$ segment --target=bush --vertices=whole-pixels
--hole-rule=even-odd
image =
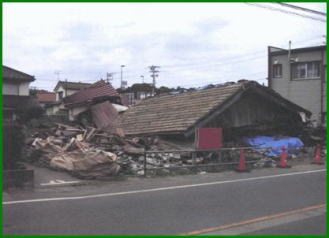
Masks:
[[[19,168],[19,163],[17,162],[20,162],[22,157],[22,150],[24,146],[24,135],[22,131],[22,127],[17,125],[4,125],[3,128],[3,168],[4,170],[15,169]]]
[[[25,111],[24,112],[21,116],[21,120],[24,122],[30,121],[32,119],[40,118],[42,117],[44,113],[44,109],[42,107],[38,106],[34,106],[30,108],[29,108]]]

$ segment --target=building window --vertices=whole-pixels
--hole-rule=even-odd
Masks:
[[[282,76],[282,64],[274,64],[273,67],[273,78],[281,78]]]
[[[59,101],[60,100],[64,99],[63,98],[63,92],[58,92]]]
[[[292,79],[306,79],[319,78],[320,76],[320,63],[319,61],[316,61],[312,62],[308,62],[296,63],[292,64],[291,69],[292,67]]]

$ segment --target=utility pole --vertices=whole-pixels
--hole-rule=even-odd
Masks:
[[[287,88],[288,86],[287,95],[288,93],[287,97],[290,98],[291,92],[291,83],[292,77],[291,70],[292,72],[291,67],[291,41],[289,40],[288,56],[288,70],[287,68],[288,75],[287,73],[288,77],[288,81]]]
[[[123,67],[125,67],[125,65],[121,65],[120,68],[121,66],[121,78],[120,76],[121,80],[120,85],[121,85],[121,89],[124,89],[123,82]]]
[[[139,76],[142,78],[142,83],[144,83],[144,75]]]
[[[69,96],[67,94],[67,79],[65,79],[65,97]]]
[[[158,75],[157,73],[161,72],[160,71],[156,69],[160,68],[160,66],[151,65],[153,66],[149,66],[150,71],[152,79],[153,79],[152,95],[153,97],[155,94],[156,81],[155,78],[159,76]]]

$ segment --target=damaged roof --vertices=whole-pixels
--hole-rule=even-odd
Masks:
[[[58,81],[58,82],[55,87],[54,90],[55,92],[61,85],[64,89],[73,90],[81,90],[89,87],[93,84],[89,83],[76,82],[62,81]]]
[[[3,70],[2,75],[4,80],[10,80],[24,82],[31,82],[35,80],[34,76],[32,76],[23,72],[17,70],[3,65]]]
[[[101,80],[93,84],[89,87],[81,90],[69,96],[64,98],[63,100],[66,105],[69,104],[77,104],[91,101],[98,98],[105,97],[119,97],[119,95],[116,90],[115,90],[111,84],[107,83],[103,80]]]
[[[287,100],[270,88],[259,85],[257,82],[249,81],[227,86],[197,91],[174,95],[167,95],[145,99],[125,112],[122,116],[122,125],[127,135],[154,134],[159,134],[180,133],[185,132],[190,129],[194,130],[197,123],[204,120],[216,111],[220,113],[234,102],[245,92],[253,89],[252,92],[266,97],[286,108],[293,111],[306,113],[306,115],[312,114],[305,109]]]

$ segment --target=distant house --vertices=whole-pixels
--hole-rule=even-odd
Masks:
[[[325,126],[326,118],[326,46],[321,46],[311,47],[288,50],[270,46],[268,48],[268,83],[269,87],[277,92],[285,98],[303,107],[312,112],[312,120],[314,120],[316,125],[321,125]]]
[[[16,121],[20,114],[23,113],[30,108],[34,106],[38,106],[38,102],[36,100],[29,96],[29,84],[35,80],[35,77],[7,66],[3,66],[3,80],[2,84],[3,104],[3,115],[4,123]]]
[[[89,110],[90,106],[100,102],[108,101],[115,104],[121,104],[121,100],[120,96],[110,83],[107,83],[103,80],[101,80],[91,85],[87,88],[81,90],[63,99],[64,105],[68,111],[69,119],[74,120],[83,112]]]
[[[68,112],[67,108],[65,108],[63,101],[64,98],[74,94],[79,91],[83,89],[87,88],[93,84],[88,83],[76,82],[62,81],[58,81],[53,91],[54,91],[55,95],[55,102],[49,103],[45,106],[47,115],[53,115],[64,116],[62,117],[68,116]]]
[[[141,100],[148,97],[153,96],[152,93],[152,87],[151,85],[146,83],[141,83],[143,84],[135,84],[125,90],[124,92],[120,93],[122,99],[122,103],[127,106],[136,104],[137,103]]]
[[[263,134],[286,135],[290,135],[300,132],[300,128],[303,124],[303,117],[308,118],[311,114],[309,111],[284,98],[274,91],[253,81],[249,81],[221,87],[194,91],[180,94],[172,95],[157,96],[143,100],[123,113],[122,118],[122,124],[126,135],[154,135],[173,136],[176,138],[192,138],[197,127],[210,127],[223,128],[223,135],[225,140],[252,134],[259,135]]]
[[[44,107],[47,105],[53,104],[56,100],[56,94],[52,92],[37,92],[36,95],[38,101],[41,106]]]
[[[56,101],[59,101],[66,97],[71,95],[83,89],[87,88],[92,85],[89,83],[76,82],[62,81],[58,81],[58,82],[53,91],[56,93]]]

